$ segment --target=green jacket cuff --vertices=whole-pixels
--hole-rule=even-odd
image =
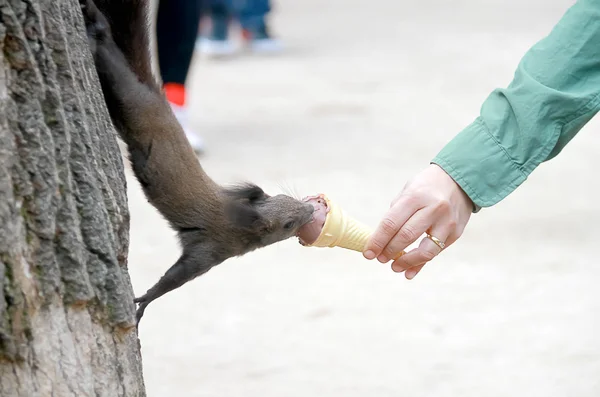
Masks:
[[[508,153],[488,131],[481,119],[477,118],[472,124],[467,127],[451,140],[437,155],[431,162],[443,168],[465,192],[474,203],[474,213],[483,207],[489,207],[495,205],[511,193],[527,179],[527,175],[513,160]]]

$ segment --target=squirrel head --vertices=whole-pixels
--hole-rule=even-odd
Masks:
[[[229,200],[226,206],[226,215],[235,227],[254,237],[253,239],[260,248],[289,238],[297,235],[299,228],[303,226],[312,220],[314,209],[312,205],[283,194],[272,196],[268,195],[259,186],[248,184],[232,188],[226,189],[226,195]]]

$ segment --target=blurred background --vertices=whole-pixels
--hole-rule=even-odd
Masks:
[[[360,253],[338,249],[304,248],[294,239],[224,262],[203,276],[151,303],[139,328],[148,396],[282,397],[311,396],[345,397],[386,396],[559,396],[598,397],[600,393],[600,288],[598,181],[594,160],[600,152],[599,118],[588,124],[557,158],[537,169],[525,184],[500,204],[473,216],[462,238],[429,265],[411,282],[378,262],[365,261]],[[233,17],[226,42],[216,42],[215,23],[206,13],[202,16],[186,86],[187,125],[202,140],[204,169],[220,183],[253,180],[270,193],[282,192],[301,196],[325,192],[360,221],[375,227],[393,199],[412,176],[427,165],[441,147],[478,115],[481,103],[494,88],[506,86],[525,51],[548,33],[574,0],[426,0],[409,2],[392,0],[273,0],[267,20],[270,41],[255,42]],[[132,216],[129,267],[136,295],[141,295],[159,279],[181,254],[174,232],[147,201],[129,170],[129,200]]]

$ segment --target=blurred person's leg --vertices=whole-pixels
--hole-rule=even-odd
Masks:
[[[190,129],[188,125],[188,114],[186,104],[187,95],[185,85],[193,55],[204,0],[160,0],[158,6],[156,24],[156,34],[159,68],[164,87],[165,94],[172,107],[175,114],[184,129],[193,148],[198,152],[203,150],[203,142],[199,135]]]
[[[240,23],[242,27],[244,38],[247,42],[252,50],[258,52],[275,52],[280,51],[282,47],[280,42],[272,36],[270,29],[266,20],[267,16],[272,9],[270,0],[238,0],[240,5],[239,14]]]
[[[233,44],[229,39],[229,25],[232,17],[231,0],[210,0],[210,7],[211,29],[208,37],[202,37],[198,39],[197,45],[199,50],[206,55],[219,56],[231,55],[235,52],[235,48]]]

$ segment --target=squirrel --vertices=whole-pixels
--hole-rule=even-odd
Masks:
[[[149,0],[79,0],[85,23],[89,45],[111,121],[127,146],[132,169],[147,199],[161,214],[177,233],[182,250],[181,256],[145,294],[133,300],[138,304],[135,321],[138,325],[149,303],[203,274],[226,260],[295,236],[301,226],[311,222],[314,209],[312,205],[283,194],[269,196],[256,184],[246,183],[229,187],[220,186],[206,174],[165,97],[160,84],[152,72],[148,22]]]

